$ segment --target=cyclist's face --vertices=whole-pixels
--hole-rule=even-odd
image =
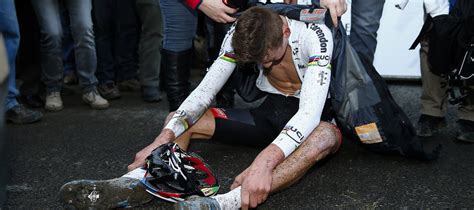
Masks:
[[[274,49],[268,50],[268,52],[266,56],[264,58],[262,62],[263,67],[265,68],[269,68],[280,63],[282,60],[285,54],[288,47],[288,39],[284,38],[283,39],[282,45]]]

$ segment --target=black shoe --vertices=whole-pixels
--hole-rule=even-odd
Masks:
[[[136,79],[129,79],[131,80],[126,80],[118,82],[118,88],[122,91],[136,91],[140,90],[141,86],[140,82]]]
[[[64,76],[63,80],[64,84],[72,85],[77,84],[78,84],[78,79],[74,71],[68,73]]]
[[[152,200],[153,196],[147,192],[141,183],[140,180],[131,178],[121,177],[116,179],[106,180],[78,180],[67,183],[61,187],[59,194],[60,201],[67,207],[74,207],[78,209],[100,209],[123,208],[138,206],[146,203]]]
[[[120,98],[121,96],[120,92],[116,85],[113,83],[107,83],[105,84],[99,85],[97,88],[102,97],[108,100],[111,100]]]
[[[422,114],[419,119],[418,124],[416,131],[417,135],[420,137],[430,137],[439,132],[440,129],[446,126],[445,118],[443,117],[436,117]]]
[[[144,86],[142,86],[142,96],[144,101],[149,102],[160,102],[162,99],[160,95],[160,92],[158,87]]]
[[[44,107],[45,104],[43,99],[39,96],[35,94],[30,94],[32,95],[22,95],[19,99],[21,102],[29,107],[34,108],[39,108]]]
[[[6,111],[5,115],[5,119],[9,122],[11,122],[17,124],[26,124],[35,122],[40,120],[43,116],[41,112],[30,109],[20,104]]]
[[[457,121],[458,127],[458,131],[456,135],[456,139],[460,141],[470,143],[474,143],[474,121],[464,120],[461,119]]]

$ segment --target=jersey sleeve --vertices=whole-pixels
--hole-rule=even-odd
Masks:
[[[303,78],[300,96],[299,108],[297,112],[289,121],[281,132],[273,142],[282,150],[286,157],[290,155],[311,133],[319,124],[325,102],[327,98],[331,74],[331,67],[330,63],[333,47],[332,34],[327,26],[320,24],[308,24],[308,29],[305,33],[304,45],[309,56],[307,63],[307,69]]]
[[[186,99],[178,109],[165,127],[165,129],[169,129],[173,131],[176,138],[180,135],[196,122],[209,107],[215,96],[229,78],[236,66],[234,51],[231,42],[235,26],[232,26],[225,37],[218,57],[211,66],[203,79],[198,86]]]

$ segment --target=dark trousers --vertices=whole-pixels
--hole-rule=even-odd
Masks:
[[[6,161],[7,156],[6,154],[7,150],[6,146],[7,146],[6,142],[7,143],[4,124],[5,123],[4,116],[5,112],[5,108],[4,106],[0,106],[0,159],[0,210],[6,202],[6,197],[7,197],[6,193],[7,173],[7,159]],[[7,82],[1,82],[0,80],[0,103],[4,103],[5,98],[7,91]],[[3,39],[0,38],[0,41],[3,42]]]
[[[159,87],[159,79],[161,68],[161,53],[163,37],[163,23],[161,9],[158,0],[138,0],[136,2],[137,12],[141,22],[141,27],[139,47],[139,78],[142,86]]]
[[[94,25],[96,41],[96,46],[98,63],[96,75],[100,84],[110,83],[116,81],[122,81],[136,78],[137,72],[137,62],[138,58],[137,53],[139,32],[139,24],[135,8],[135,0],[96,0],[94,3]]]
[[[21,95],[35,95],[43,92],[44,88],[41,82],[41,74],[40,51],[40,29],[32,6],[31,1],[15,1],[21,37],[19,48],[16,60],[17,72],[16,77],[22,81],[22,85],[20,87],[20,91]]]

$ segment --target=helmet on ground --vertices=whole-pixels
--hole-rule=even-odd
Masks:
[[[209,196],[216,194],[219,188],[219,186],[216,179],[208,165],[204,163],[203,159],[196,154],[192,153],[189,154],[185,152],[175,143],[168,143],[156,148],[147,158],[146,162],[147,172],[141,182],[145,185],[147,191],[153,195],[162,199],[172,202],[180,201],[187,197],[192,195]]]

